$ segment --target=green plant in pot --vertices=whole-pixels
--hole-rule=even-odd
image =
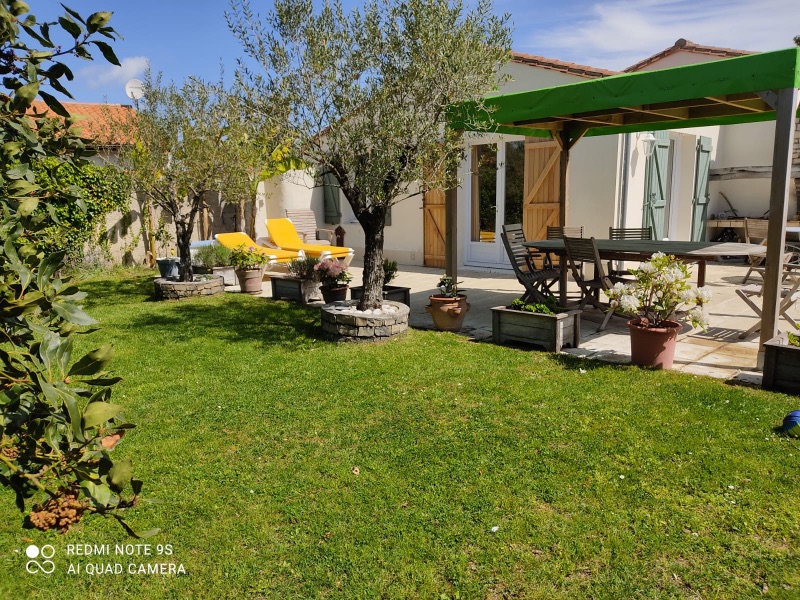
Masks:
[[[383,260],[384,284],[382,290],[384,300],[399,302],[410,306],[410,288],[401,286],[390,285],[390,282],[394,280],[398,272],[398,266],[396,261],[392,261],[388,259]],[[350,288],[352,299],[360,299],[363,294],[363,286],[355,286]]]
[[[169,279],[177,279],[179,276],[179,258],[175,256],[174,250],[171,250],[169,246],[173,239],[167,228],[164,220],[160,217],[158,226],[153,235],[160,249],[161,256],[156,258],[156,263],[159,269],[161,277]]]
[[[605,291],[616,311],[638,315],[627,323],[631,336],[631,364],[661,368],[671,368],[678,334],[682,326],[678,319],[689,321],[693,327],[708,328],[708,313],[701,306],[712,298],[708,288],[689,285],[690,274],[688,266],[673,256],[655,252],[649,260],[640,264],[639,268],[630,271],[636,279],[628,284],[617,283],[612,289]]]
[[[315,257],[307,257],[293,260],[288,263],[287,269],[290,276],[300,281],[302,301],[305,303],[320,299],[321,295],[319,275],[315,267],[319,264],[320,260]]]
[[[426,311],[430,313],[433,319],[435,327],[439,330],[457,332],[461,330],[465,316],[470,307],[465,295],[458,292],[458,283],[451,276],[443,275],[438,283],[439,293],[429,296],[430,305],[426,306]]]
[[[326,258],[315,265],[314,269],[316,272],[319,280],[324,301],[327,303],[346,300],[347,296],[348,285],[351,280],[351,276],[348,272],[346,267],[339,260],[330,258]]]
[[[260,294],[262,289],[263,268],[270,260],[268,255],[261,249],[251,246],[248,248],[242,245],[231,251],[230,257],[230,263],[234,267],[240,286],[242,292],[253,294]]]
[[[225,285],[233,285],[235,282],[235,277],[234,270],[231,264],[231,250],[220,244],[216,243],[200,247],[196,252],[195,259],[198,264],[218,276],[222,276]]]

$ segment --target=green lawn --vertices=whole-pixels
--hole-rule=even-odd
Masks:
[[[148,500],[128,515],[137,529],[161,528],[163,533],[143,543],[172,545],[172,557],[67,557],[67,544],[134,544],[114,521],[90,517],[65,536],[23,529],[11,495],[4,490],[0,507],[0,598],[625,598],[731,598],[800,596],[800,497],[797,486],[800,443],[773,432],[786,412],[800,407],[800,399],[681,374],[649,371],[473,342],[454,334],[414,331],[403,339],[377,346],[336,345],[319,340],[317,309],[234,294],[193,301],[158,303],[150,301],[150,278],[96,278],[82,285],[90,294],[88,310],[102,322],[101,331],[78,338],[83,349],[111,340],[117,352],[112,367],[124,378],[112,400],[127,407],[127,417],[138,425],[113,452],[132,457]],[[186,575],[67,574],[68,564],[173,562],[183,565]],[[27,575],[24,551],[30,542],[56,547],[54,574]]]

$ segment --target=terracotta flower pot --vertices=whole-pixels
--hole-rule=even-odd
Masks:
[[[235,271],[240,285],[241,292],[256,295],[262,293],[262,269],[238,269]]]
[[[461,330],[466,314],[470,308],[466,295],[460,294],[455,297],[433,296],[429,297],[430,304],[424,309],[431,314],[436,328],[443,331],[457,332]]]
[[[348,285],[340,286],[339,287],[331,288],[322,287],[321,289],[324,302],[327,304],[338,301],[343,301],[347,299]]]
[[[671,369],[673,362],[678,334],[683,326],[679,323],[672,321],[664,321],[661,327],[640,327],[640,319],[634,319],[627,322],[630,333],[631,343],[631,363],[635,365],[653,367],[659,369]]]

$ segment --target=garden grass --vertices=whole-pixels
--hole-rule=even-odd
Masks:
[[[65,535],[25,529],[8,490],[0,507],[1,598],[697,598],[800,597],[798,464],[800,443],[775,431],[785,413],[798,407],[798,398],[730,385],[710,378],[613,365],[482,343],[448,333],[417,331],[382,345],[338,345],[321,340],[318,309],[236,294],[179,302],[152,302],[151,278],[130,275],[94,277],[81,285],[90,295],[86,306],[103,328],[75,340],[84,351],[108,341],[115,345],[114,372],[124,377],[112,396],[137,426],[112,453],[132,458],[147,500],[126,515],[135,529],[161,528],[161,533],[140,543],[173,545],[171,557],[67,557],[67,545],[134,543],[112,519],[86,518]],[[186,575],[67,575],[68,563],[170,562],[183,564]],[[25,573],[25,549],[29,543],[54,545],[56,571],[50,575]]]

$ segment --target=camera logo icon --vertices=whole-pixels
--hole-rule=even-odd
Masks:
[[[26,564],[26,571],[31,574],[36,574],[40,573],[49,574],[53,573],[55,569],[55,564],[51,559],[55,553],[55,548],[50,544],[44,545],[40,548],[35,545],[30,545],[25,549],[26,556],[30,559]],[[45,559],[40,561],[38,558]]]

